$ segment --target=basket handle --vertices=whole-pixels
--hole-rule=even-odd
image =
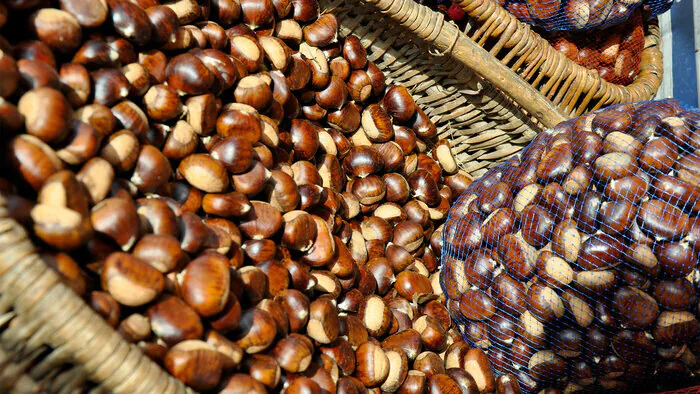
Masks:
[[[456,25],[449,23],[445,23],[443,15],[411,0],[363,0],[374,5],[383,13],[443,53],[450,56],[470,69],[516,101],[516,103],[547,127],[551,127],[569,118],[561,110],[543,96],[537,90],[500,62],[460,31]]]

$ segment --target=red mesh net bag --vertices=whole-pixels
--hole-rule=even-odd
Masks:
[[[673,0],[497,0],[500,4],[521,21],[529,24],[542,31],[581,31],[600,30],[623,23],[636,11],[642,9],[652,17],[667,11],[673,4]]]
[[[624,23],[636,13],[643,12],[648,19],[668,11],[673,4],[673,0],[493,0],[522,22],[532,25],[537,32],[578,32],[595,30],[597,32]],[[452,5],[451,0],[415,0],[421,3],[443,11],[449,18],[458,21],[465,16],[457,4]]]
[[[596,70],[605,81],[620,85],[628,85],[633,81],[639,72],[641,60],[641,53],[644,48],[644,26],[641,11],[637,10],[624,24],[606,29],[595,34],[587,33],[569,33],[563,32],[542,34],[552,45],[556,49],[562,52],[570,59],[580,65],[592,70]]]

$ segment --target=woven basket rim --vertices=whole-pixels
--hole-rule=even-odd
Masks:
[[[596,72],[578,64],[558,51],[528,24],[520,21],[494,0],[461,0],[456,2],[468,16],[477,22],[481,26],[491,26],[492,37],[503,37],[507,40],[515,40],[529,42],[533,42],[535,46],[546,52],[543,56],[554,56],[561,57],[560,61],[565,67],[570,67],[573,73],[583,73],[597,81],[599,86],[597,96],[608,99],[600,101],[602,105],[593,106],[592,111],[601,107],[622,102],[616,99],[632,98],[625,101],[641,101],[651,99],[660,87],[663,71],[662,59],[658,50],[662,41],[657,18],[644,18],[645,36],[645,46],[641,53],[640,69],[639,73],[633,82],[627,85],[621,85],[606,81]],[[647,90],[652,94],[645,98],[637,98],[639,90]],[[571,114],[576,117],[584,112]],[[504,26],[501,30],[494,26]],[[651,69],[655,72],[645,72]]]

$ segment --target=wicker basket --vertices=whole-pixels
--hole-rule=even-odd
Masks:
[[[358,6],[358,0],[322,0],[322,7],[327,11],[332,11],[340,18],[342,35],[354,34],[360,37],[370,56],[385,72],[392,83],[408,86],[416,99],[439,128],[441,137],[450,139],[457,158],[464,170],[474,176],[480,176],[491,166],[507,158],[529,142],[538,131],[564,120],[601,107],[618,103],[652,99],[659,87],[662,75],[659,30],[655,19],[648,23],[640,72],[634,83],[625,87],[606,82],[595,72],[578,65],[556,50],[546,41],[491,0],[466,0],[460,3],[471,17],[465,33],[441,14],[410,0],[364,0],[368,5]]]
[[[349,0],[329,0],[323,5],[323,10],[336,12],[341,21],[341,33],[359,35],[371,59],[386,73],[389,82],[409,87],[417,102],[438,126],[441,137],[450,139],[462,168],[474,176],[482,174],[490,166],[510,156],[524,146],[541,130],[568,118],[571,111],[564,111],[550,100],[528,82],[487,52],[454,25],[445,22],[442,15],[410,0],[378,0],[377,7],[388,14],[389,19],[371,7],[359,6]],[[186,393],[191,391],[151,361],[136,347],[127,343],[61,281],[58,276],[38,256],[24,229],[8,215],[6,200],[0,195],[0,392],[21,393],[48,392]],[[584,100],[586,108],[596,94],[579,87],[570,96],[569,102]],[[552,82],[556,91],[566,91],[571,85],[571,77],[562,85]],[[538,67],[528,68],[535,75]]]

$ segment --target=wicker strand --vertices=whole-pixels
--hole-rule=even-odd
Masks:
[[[510,96],[531,114],[548,127],[552,126],[566,119],[565,114],[543,97],[530,85],[526,83],[516,74],[497,60],[482,48],[462,34],[456,26],[444,23],[442,19],[442,14],[434,12],[427,7],[418,4],[410,0],[368,0],[367,2],[375,5],[381,11],[419,37],[442,51],[448,50],[457,37],[453,49],[449,52],[453,58],[460,62],[478,74],[496,87]],[[425,27],[421,29],[417,29],[419,22],[429,17],[433,23],[420,25]]]

